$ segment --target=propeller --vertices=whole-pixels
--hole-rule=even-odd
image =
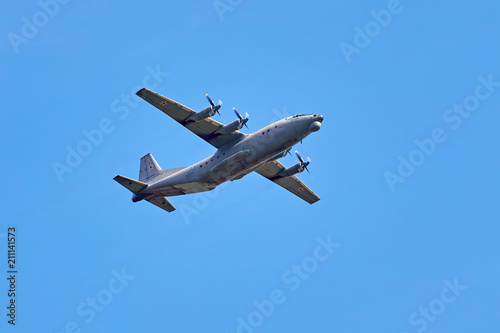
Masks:
[[[307,167],[310,163],[311,159],[310,160],[309,156],[305,162],[304,160],[300,155],[298,151],[296,150],[295,152],[300,162],[302,167],[306,169],[308,172],[309,173],[310,173]]]
[[[216,105],[215,104],[212,100],[208,95],[207,93],[206,96],[206,97],[208,101],[209,101],[211,105],[213,110],[220,115],[219,110],[221,108],[222,104],[223,104],[221,100],[219,98],[219,103],[220,104]]]
[[[248,122],[249,118],[249,115],[246,111],[245,116],[245,118],[242,117],[240,113],[239,114],[235,107],[233,110],[239,119],[240,121],[240,128],[241,128],[243,124],[248,130],[248,126],[245,124]]]

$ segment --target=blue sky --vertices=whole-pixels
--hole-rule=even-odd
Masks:
[[[172,1],[156,2],[90,1],[3,3],[1,24],[2,126],[3,215],[0,230],[2,332],[107,332],[114,331],[189,332],[498,332],[500,319],[499,206],[497,202],[499,183],[500,67],[499,6],[490,1],[471,2],[410,0],[333,2],[329,1]],[[250,114],[250,132],[277,120],[296,113],[323,113],[323,128],[296,147],[303,156],[311,156],[310,174],[299,175],[322,199],[311,206],[255,173],[210,193],[171,198],[178,211],[169,214],[145,202],[131,203],[130,193],[111,179],[118,174],[138,178],[139,158],[150,151],[163,169],[187,166],[213,153],[215,149],[133,94],[144,86],[198,110],[207,106],[204,93],[224,102],[218,122],[234,121],[233,107]],[[16,328],[7,323],[7,227],[15,226],[17,239]],[[69,150],[85,151],[84,156],[68,158]],[[286,166],[296,163],[295,156],[281,160]],[[65,165],[64,173],[54,171],[54,165]]]

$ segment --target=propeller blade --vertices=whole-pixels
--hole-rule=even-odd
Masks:
[[[310,157],[307,157],[306,162],[304,164],[305,169],[309,172],[307,173],[310,173],[307,167],[310,163],[311,161]]]
[[[308,173],[310,173],[309,169],[308,168],[309,163],[310,165],[311,160],[308,156],[305,162],[304,160],[298,152],[299,151],[295,151],[296,154],[300,162],[302,169],[303,171],[303,169],[307,170]],[[286,157],[286,154],[285,155]]]
[[[245,118],[242,117],[240,113],[235,109],[237,108],[233,108],[234,113],[235,113],[240,121],[240,129],[243,126],[245,126],[248,130],[248,126],[246,124],[249,118],[248,118],[249,116],[247,112],[245,114]]]
[[[215,105],[213,101],[211,99],[207,93],[206,96],[206,97],[209,102],[213,108],[214,106],[215,108]]]
[[[219,111],[222,105],[222,101],[220,99],[218,105],[215,105],[215,104],[211,98],[210,98],[208,94],[206,94],[206,97],[210,104],[211,104],[212,110],[221,115]]]
[[[233,108],[234,113],[236,114],[240,121],[241,119],[242,121],[242,119],[241,115],[237,112],[236,108]]]
[[[249,119],[249,115],[248,112],[245,112],[244,125],[248,130],[249,127],[245,124],[247,123]]]
[[[295,153],[297,156],[299,160],[303,165],[304,161],[297,150],[296,149]]]
[[[241,129],[244,125],[248,130],[248,126],[246,124],[248,120],[248,118],[244,118],[240,119],[240,127]]]

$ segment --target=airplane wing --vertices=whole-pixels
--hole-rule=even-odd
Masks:
[[[266,178],[281,186],[292,193],[309,203],[312,204],[320,200],[321,199],[300,180],[294,175],[289,177],[284,177],[276,178],[276,176],[281,170],[285,168],[280,162],[275,160],[273,161],[267,162],[257,169],[255,171]]]
[[[219,148],[230,142],[240,139],[245,135],[238,131],[235,131],[229,134],[221,135],[212,134],[223,125],[209,117],[199,121],[186,123],[185,120],[193,114],[197,112],[179,103],[147,89],[144,88],[135,93],[139,96],[166,114],[198,136],[217,148]]]

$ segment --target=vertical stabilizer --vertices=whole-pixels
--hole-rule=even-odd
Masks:
[[[160,173],[161,169],[160,167],[154,158],[149,152],[148,154],[141,158],[140,165],[140,169],[139,180],[140,182],[149,183],[153,182],[155,177],[157,177]]]

